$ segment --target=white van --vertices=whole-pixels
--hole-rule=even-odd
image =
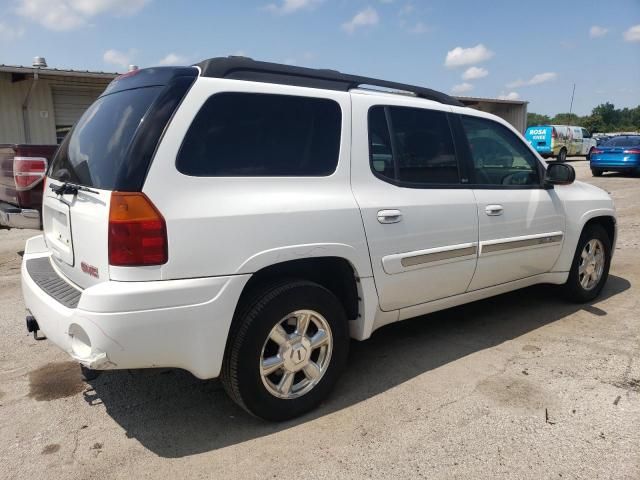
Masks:
[[[545,158],[554,157],[559,161],[565,161],[568,156],[585,156],[589,160],[592,152],[595,147],[597,142],[587,130],[579,126],[555,125],[544,125],[540,126],[529,126],[526,132],[525,136],[528,142]]]

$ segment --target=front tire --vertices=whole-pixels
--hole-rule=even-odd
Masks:
[[[607,280],[611,261],[611,241],[603,227],[596,224],[586,226],[580,237],[568,279],[564,286],[566,296],[571,300],[578,303],[589,302],[598,296]]]
[[[563,146],[559,152],[558,156],[557,157],[557,161],[561,162],[565,162],[567,157],[567,151]]]
[[[222,382],[229,396],[249,413],[267,420],[280,421],[291,419],[310,411],[328,396],[343,370],[347,359],[349,343],[348,323],[343,306],[334,294],[318,284],[303,280],[292,280],[285,283],[273,284],[262,289],[250,297],[238,311],[232,325],[222,370]]]

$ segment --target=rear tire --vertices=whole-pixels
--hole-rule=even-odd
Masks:
[[[343,306],[334,294],[318,284],[304,280],[291,280],[269,285],[250,296],[237,311],[231,329],[223,363],[221,377],[225,390],[234,401],[252,415],[273,421],[283,421],[299,416],[313,409],[329,395],[345,366],[349,347],[348,321]]]
[[[568,279],[564,286],[564,291],[567,298],[577,303],[589,302],[598,296],[607,280],[611,261],[611,242],[606,232],[602,226],[597,224],[593,224],[585,227],[579,239]]]
[[[567,157],[567,152],[566,148],[563,147],[559,152],[556,158],[558,162],[565,162]]]
[[[591,169],[593,177],[601,177],[603,173],[603,170],[599,169],[595,169],[593,168]]]
[[[593,151],[593,146],[589,151],[586,156],[586,160],[589,161],[591,160],[592,153]]]

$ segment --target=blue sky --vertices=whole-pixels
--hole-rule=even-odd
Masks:
[[[450,93],[470,96],[519,98],[530,102],[529,111],[548,114],[568,111],[573,82],[577,84],[573,111],[585,115],[597,104],[609,100],[619,107],[640,105],[640,0],[592,1],[565,1],[391,0],[260,0],[253,1],[101,0],[0,0],[0,64],[29,65],[34,55],[45,56],[50,67],[113,71],[124,71],[129,63],[145,66],[195,62],[208,57],[239,54],[262,60],[325,68],[427,86]]]

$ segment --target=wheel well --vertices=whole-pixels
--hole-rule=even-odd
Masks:
[[[609,238],[611,244],[613,244],[615,235],[616,221],[614,217],[608,216],[601,216],[590,219],[585,225],[583,229],[590,225],[596,224],[602,226],[607,234]]]
[[[284,278],[304,279],[320,284],[335,294],[344,307],[348,319],[352,320],[357,318],[359,314],[358,278],[353,267],[346,259],[338,257],[315,257],[288,261],[268,266],[254,273],[244,288],[239,303],[243,301],[244,297],[263,285]]]

